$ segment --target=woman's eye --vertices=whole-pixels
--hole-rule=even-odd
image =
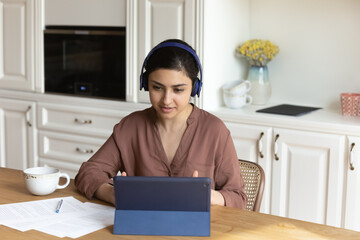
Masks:
[[[175,88],[174,91],[177,92],[183,92],[185,90],[181,88]]]
[[[152,86],[154,90],[160,90],[162,88],[156,85],[154,85]]]

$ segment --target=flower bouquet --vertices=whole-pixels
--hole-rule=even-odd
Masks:
[[[238,56],[245,57],[249,61],[250,65],[247,78],[251,83],[251,88],[248,95],[252,96],[252,104],[259,105],[266,104],[271,95],[271,86],[269,80],[267,64],[272,60],[279,51],[279,48],[268,40],[253,39],[247,41],[241,45],[236,48],[236,53]]]
[[[268,62],[270,62],[275,56],[279,51],[279,48],[268,40],[254,39],[247,41],[243,44],[237,47],[236,50],[237,55],[243,56],[248,59],[248,60],[251,65],[260,67],[262,66],[266,66]]]

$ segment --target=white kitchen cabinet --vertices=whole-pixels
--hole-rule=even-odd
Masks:
[[[271,163],[271,156],[272,128],[264,126],[257,126],[245,124],[241,124],[225,122],[226,125],[230,131],[232,136],[235,147],[237,152],[238,158],[258,163],[263,169],[265,173],[265,185],[263,197],[260,212],[265,213],[270,213],[270,203]]]
[[[103,109],[63,104],[45,103],[39,102],[38,107],[39,148],[40,165],[46,165],[55,167],[67,173],[73,178],[76,174],[81,164],[89,159],[101,146],[111,134],[114,126],[125,116],[130,112],[126,111]]]
[[[133,26],[137,31],[138,45],[133,47],[137,49],[137,67],[135,77],[130,80],[137,80],[140,73],[143,62],[150,50],[157,44],[166,39],[175,38],[184,40],[191,45],[194,46],[195,42],[196,26],[195,17],[195,7],[196,1],[190,0],[177,0],[173,1],[155,0],[137,0],[138,8],[134,9],[134,14],[137,18],[138,23],[137,27]],[[141,102],[149,102],[148,96],[147,92],[139,91],[139,82],[138,80],[136,86],[136,91],[139,96],[137,100]]]
[[[35,44],[35,36],[34,32],[35,27],[34,20],[35,22],[34,0],[0,0],[0,17],[1,21],[0,28],[0,54],[0,88],[5,89],[9,89],[31,91],[35,91],[35,82],[34,78],[35,60],[34,48]]]
[[[63,171],[69,174],[71,178],[74,178],[81,164],[89,159],[101,146],[107,139],[92,137],[87,137],[71,134],[57,133],[59,132],[40,131],[39,136],[39,149],[40,165],[47,165],[59,168]]]
[[[244,124],[225,122],[231,132],[237,152],[239,158],[259,163],[263,167],[265,174],[265,189],[262,202],[261,212],[302,220],[341,227],[342,223],[344,175],[344,159],[345,135],[318,133],[311,131],[303,131],[259,125]]]
[[[60,0],[62,1],[54,0],[44,0],[45,10],[45,25],[76,26],[103,26],[122,27],[126,25],[126,0]]]
[[[0,163],[1,167],[13,168],[22,170],[37,165],[37,140],[36,135],[35,112],[35,103],[30,101],[13,100],[0,98]]]
[[[346,167],[347,178],[346,185],[345,212],[344,227],[351,230],[360,231],[360,190],[359,192],[360,186],[360,137],[350,136],[349,135],[348,140],[347,156]]]
[[[115,124],[117,123],[125,116],[129,113],[128,111],[114,110],[77,106],[75,105],[46,103],[40,102],[38,104],[38,127],[42,130],[48,130],[66,133],[84,135],[101,138],[105,139],[109,137]]]
[[[344,158],[345,136],[341,135],[330,134],[302,131],[288,129],[274,128],[274,155],[272,160],[271,191],[271,214],[329,225],[341,227],[342,219],[344,177]]]

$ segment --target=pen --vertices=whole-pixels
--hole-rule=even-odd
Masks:
[[[63,202],[63,199],[61,199],[58,204],[56,209],[56,213],[59,213],[61,207]]]

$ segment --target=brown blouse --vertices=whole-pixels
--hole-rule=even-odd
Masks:
[[[242,178],[234,145],[229,131],[221,120],[215,116],[195,106],[187,121],[188,126],[185,132],[172,162],[169,164],[158,130],[155,124],[156,114],[154,108],[150,108],[132,113],[124,118],[115,126],[112,134],[99,150],[87,161],[83,163],[75,179],[75,184],[79,191],[85,194],[88,198],[92,198],[98,187],[107,182],[112,183],[111,178],[117,175],[119,171],[125,171],[128,176],[168,176],[191,177],[194,171],[198,169],[199,177],[210,177],[212,184],[212,189],[218,190],[224,196],[225,205],[245,209],[247,198],[244,192],[244,182]]]

